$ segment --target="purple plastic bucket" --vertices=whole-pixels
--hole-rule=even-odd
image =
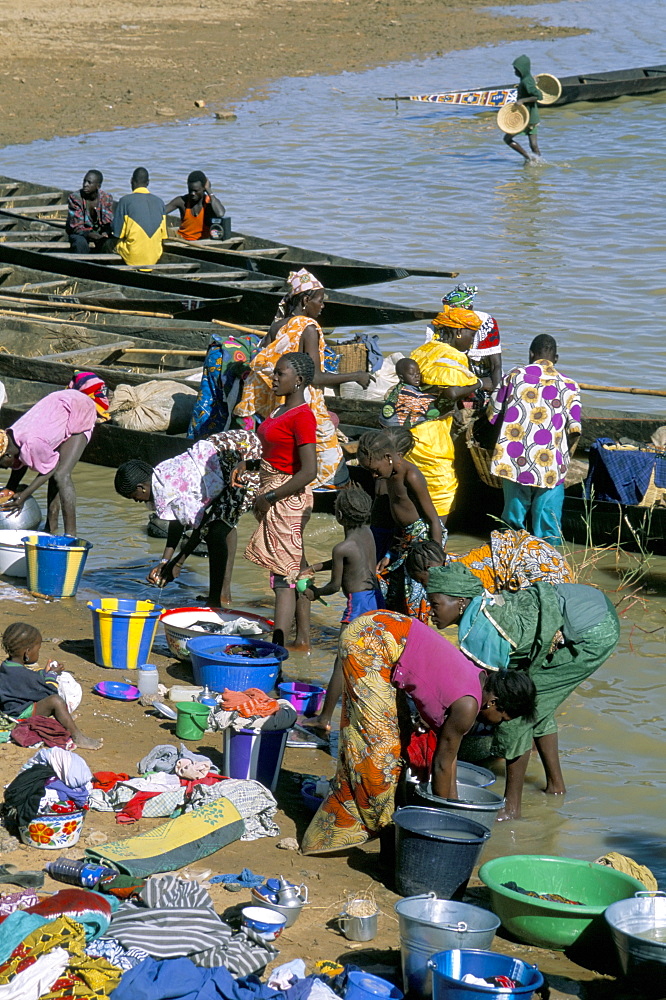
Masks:
[[[294,682],[286,682],[278,684],[278,691],[281,698],[289,701],[299,714],[308,717],[318,715],[321,710],[326,692],[321,686],[296,681]]]
[[[246,780],[251,779],[257,780],[272,792],[275,790],[280,772],[289,729],[268,731],[248,729],[238,731],[228,728],[223,731],[223,754],[222,775],[226,777]]]

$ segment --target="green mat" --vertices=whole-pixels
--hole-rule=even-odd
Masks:
[[[245,831],[244,821],[236,808],[228,799],[221,798],[171,820],[148,832],[85,850],[86,856],[99,862],[108,864],[126,874],[143,877],[162,872],[173,871],[195,862],[240,839]]]

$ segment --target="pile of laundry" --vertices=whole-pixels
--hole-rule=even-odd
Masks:
[[[297,722],[297,712],[290,702],[284,699],[273,699],[259,689],[251,688],[241,692],[226,689],[218,697],[218,707],[213,710],[209,719],[209,728],[220,731],[229,728],[239,731],[243,729],[251,729],[267,731],[275,731],[289,729]]]
[[[258,781],[223,778],[209,757],[194,753],[181,744],[180,749],[168,744],[155,746],[137,765],[138,776],[112,772],[97,772],[93,775],[89,806],[93,810],[116,813],[116,823],[133,823],[143,817],[154,818],[175,817],[222,798],[229,800],[237,809],[246,826],[242,840],[254,840],[262,837],[279,835],[279,828],[273,819],[277,809],[277,803],[272,794]]]
[[[74,752],[57,747],[42,749],[24,764],[18,775],[6,788],[3,808],[4,822],[9,830],[16,831],[36,818],[72,814],[88,808],[89,800],[93,788],[91,771],[83,758]]]

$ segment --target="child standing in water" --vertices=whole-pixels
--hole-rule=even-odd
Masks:
[[[319,588],[311,584],[304,593],[309,600],[314,601],[320,597],[335,594],[341,589],[347,598],[347,606],[341,620],[342,627],[360,615],[382,608],[384,604],[376,573],[376,553],[375,540],[369,525],[372,503],[370,496],[361,488],[350,488],[341,491],[336,498],[335,513],[338,522],[344,529],[346,537],[333,548],[331,560],[307,567],[300,575],[301,579],[310,579],[315,572],[331,569],[331,580],[323,587]],[[314,728],[330,730],[331,718],[342,692],[342,677],[340,660],[337,656],[321,714],[309,724]]]
[[[46,668],[37,671],[29,669],[28,664],[37,664],[42,643],[42,636],[38,629],[26,623],[18,622],[9,626],[2,635],[2,641],[7,657],[0,666],[0,708],[10,716],[26,718],[34,716],[53,717],[67,730],[78,747],[92,750],[99,749],[103,742],[85,736],[78,728],[68,709],[64,700],[58,693],[58,679],[64,668],[62,664],[51,662]]]
[[[443,545],[446,538],[446,530],[432,502],[425,478],[416,466],[404,457],[413,447],[414,439],[410,431],[402,428],[367,432],[360,439],[357,453],[359,464],[372,473],[375,478],[385,480],[393,519],[400,531],[389,552],[380,562],[378,570],[388,575],[385,594],[386,607],[390,610],[417,617],[425,600],[425,589],[407,574],[404,564],[409,548],[415,542],[429,539]]]

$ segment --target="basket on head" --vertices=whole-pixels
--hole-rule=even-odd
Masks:
[[[558,78],[548,73],[537,74],[535,78],[536,85],[543,94],[542,99],[537,102],[540,105],[549,105],[555,103],[561,95],[562,91],[562,86]]]
[[[520,105],[516,103],[511,103],[503,106],[499,109],[497,116],[497,126],[504,132],[511,135],[515,135],[523,131],[529,125],[529,111],[524,105]]]

